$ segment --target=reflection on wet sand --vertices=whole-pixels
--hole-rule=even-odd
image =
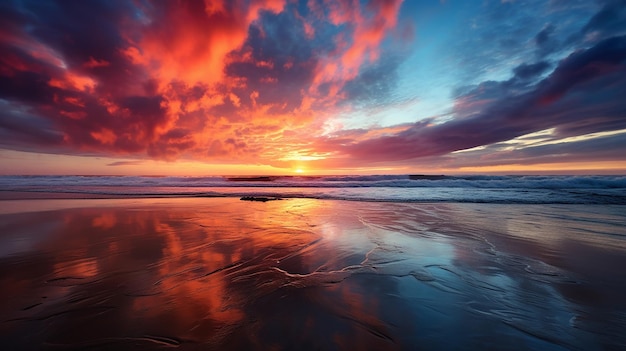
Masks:
[[[626,326],[626,277],[622,269],[626,263],[624,216],[618,207],[550,206],[546,205],[380,204],[300,199],[252,203],[229,199],[146,200],[89,202],[90,208],[77,207],[81,200],[53,200],[57,209],[0,215],[0,342],[9,349],[155,349],[175,347],[188,350],[222,349],[480,349],[607,349],[626,346],[626,339],[621,332]]]

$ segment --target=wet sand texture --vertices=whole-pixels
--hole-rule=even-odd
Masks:
[[[60,200],[30,201],[46,210],[0,214],[0,343],[4,350],[52,349],[139,350],[165,349],[196,350],[417,350],[489,349],[580,350],[619,349],[626,346],[626,251],[623,207],[617,206],[590,206],[368,203],[298,199],[253,203],[234,198],[206,199]]]

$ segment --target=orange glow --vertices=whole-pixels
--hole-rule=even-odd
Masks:
[[[70,67],[53,49],[29,37],[6,37],[16,45],[28,49],[34,57],[59,68],[49,77],[48,86],[55,88],[56,115],[64,117],[60,124],[65,146],[78,150],[111,155],[135,155],[142,159],[141,151],[154,160],[177,161],[177,167],[155,165],[155,161],[144,161],[144,165],[123,168],[123,174],[158,174],[274,174],[294,171],[316,172],[310,162],[332,156],[329,152],[315,150],[313,140],[327,132],[322,126],[337,112],[350,110],[350,106],[338,107],[337,103],[346,97],[342,89],[348,81],[356,77],[363,65],[379,59],[379,46],[396,25],[401,1],[377,2],[364,6],[350,2],[307,3],[313,12],[337,26],[346,26],[349,30],[336,36],[337,49],[318,61],[302,62],[295,57],[259,57],[250,41],[250,28],[259,29],[261,38],[265,36],[259,22],[262,14],[282,14],[290,4],[283,0],[255,0],[246,5],[217,0],[206,0],[202,2],[164,3],[160,12],[141,3],[135,4],[151,19],[134,23],[131,30],[120,32],[124,44],[116,47],[116,54],[128,64],[124,74],[133,74],[131,80],[122,84],[108,82],[108,76],[98,74],[112,68],[117,62],[102,55],[91,55]],[[284,97],[271,92],[268,87],[279,87],[286,71],[298,74],[302,69],[309,70],[312,85],[299,87],[292,97]],[[313,39],[316,32],[314,19],[297,14],[306,38]],[[247,65],[261,73],[255,80],[246,73],[226,69],[234,65]],[[109,169],[100,166],[89,170],[99,174],[118,173],[122,168]],[[10,66],[16,69],[33,69],[17,61]],[[64,173],[61,164],[46,171]],[[319,88],[326,84],[329,91],[320,94]],[[55,157],[70,162],[78,157]],[[76,166],[67,164],[66,173]]]
[[[102,60],[98,60],[93,57],[90,57],[89,61],[85,62],[83,65],[83,66],[88,68],[105,67],[110,66],[110,62],[107,61],[103,59]]]
[[[373,62],[377,60],[379,56],[378,48],[387,33],[396,26],[398,12],[403,1],[394,0],[382,2],[382,9],[374,6],[370,9],[362,9],[359,2],[354,3],[342,2],[330,4],[330,20],[337,25],[349,23],[354,24],[354,32],[352,38],[352,43],[348,43],[345,38],[340,37],[337,41],[338,47],[337,57],[333,57],[319,65],[314,80],[314,84],[310,91],[315,92],[321,83],[330,82],[341,82],[334,89],[339,89],[345,82],[354,78],[358,73],[360,68],[365,61]],[[372,10],[374,18],[368,20],[362,11]]]
[[[115,134],[110,130],[105,128],[104,127],[101,131],[97,132],[92,132],[91,135],[93,138],[104,144],[113,144],[117,138]]]
[[[462,167],[456,172],[489,173],[517,172],[538,173],[544,173],[548,172],[553,173],[569,173],[573,172],[578,173],[604,173],[609,171],[615,174],[626,172],[626,161],[591,161],[587,162],[553,163],[544,163],[528,165],[520,165],[512,164],[491,166],[475,167]]]
[[[618,149],[623,133],[618,112],[623,110],[617,89],[626,86],[623,63],[610,57],[608,47],[623,48],[618,39],[600,45],[609,35],[590,36],[587,44],[572,44],[553,62],[501,52],[502,47],[476,51],[438,43],[452,36],[451,27],[428,36],[421,32],[437,27],[427,14],[415,9],[431,6],[402,0],[244,0],[182,0],[178,1],[129,1],[115,4],[89,18],[96,5],[61,11],[68,3],[58,4],[58,11],[49,11],[37,2],[8,4],[12,20],[0,29],[0,105],[7,119],[0,127],[3,138],[0,154],[4,174],[162,174],[166,175],[255,174],[403,173],[428,170],[440,172],[623,172],[625,168]],[[476,69],[475,82],[455,82],[462,72],[483,61],[462,59],[461,54],[487,56],[494,52],[504,56],[496,68]],[[514,32],[521,37],[510,42],[536,43],[530,30]],[[75,10],[86,14],[67,27],[61,18]],[[449,12],[443,3],[431,5],[434,18]],[[548,131],[540,144],[533,133]],[[559,163],[536,164],[557,159],[556,154],[565,156]],[[486,25],[467,34],[478,35]],[[512,99],[525,108],[511,104]]]
[[[337,215],[340,204],[303,199],[257,204],[244,203],[236,199],[163,199],[134,202],[112,200],[98,203],[95,208],[73,208],[72,201],[53,201],[60,206],[55,212],[31,212],[28,221],[18,221],[29,233],[34,225],[42,230],[39,245],[21,256],[38,264],[21,264],[20,269],[4,274],[2,282],[7,289],[1,291],[0,310],[9,318],[28,314],[48,316],[62,306],[95,312],[94,318],[64,318],[62,325],[73,331],[80,325],[88,331],[87,336],[80,333],[58,333],[57,341],[106,340],[120,331],[133,335],[125,328],[129,328],[141,335],[169,335],[156,340],[168,342],[170,337],[197,344],[219,345],[225,337],[243,335],[261,346],[262,333],[248,333],[259,325],[255,318],[266,324],[265,317],[273,318],[275,313],[288,313],[295,322],[318,329],[330,318],[347,319],[346,330],[333,332],[333,337],[347,343],[350,338],[363,339],[362,346],[370,333],[363,326],[381,331],[387,330],[377,317],[380,307],[377,295],[359,289],[359,284],[343,280],[351,274],[347,267],[363,248],[372,245],[370,237],[361,235],[357,243],[349,242],[349,232],[364,225],[353,215]],[[285,294],[307,292],[302,305],[292,311],[280,309]],[[47,296],[35,309],[26,311],[19,307],[40,296]],[[101,305],[114,306],[116,313],[98,313]],[[40,250],[50,250],[54,255],[42,255]],[[311,307],[324,313],[307,313]]]
[[[85,118],[87,115],[85,112],[79,111],[74,112],[70,111],[66,111],[63,110],[58,112],[63,116],[76,120],[80,120]]]
[[[164,27],[158,22],[154,23],[136,45],[122,50],[126,55],[132,58],[135,63],[144,65],[148,68],[156,70],[159,81],[160,90],[165,89],[170,82],[180,80],[192,86],[198,83],[210,85],[220,82],[224,78],[223,73],[227,55],[236,49],[240,48],[246,39],[248,27],[258,18],[260,11],[270,11],[276,13],[281,12],[285,1],[277,1],[268,0],[257,2],[244,12],[239,10],[232,12],[226,11],[223,1],[206,1],[204,5],[204,11],[200,11],[191,4],[172,4],[165,16],[170,25]],[[215,23],[222,24],[217,27]]]
[[[54,79],[54,78],[49,81],[50,86],[62,89],[70,89],[82,91],[92,90],[96,86],[96,82],[92,78],[74,73],[70,72],[66,72],[64,80]]]

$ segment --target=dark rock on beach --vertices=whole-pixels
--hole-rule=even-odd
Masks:
[[[259,197],[249,196],[243,196],[245,197],[241,197],[240,200],[245,201],[254,201],[265,202],[269,201],[280,200],[280,198]]]
[[[448,178],[447,176],[443,175],[409,175],[409,179],[414,180],[439,180]]]
[[[273,181],[277,178],[276,177],[264,176],[258,176],[256,177],[229,177],[225,178],[229,181],[244,182],[268,182]]]

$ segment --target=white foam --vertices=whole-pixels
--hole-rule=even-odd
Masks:
[[[626,204],[626,176],[481,176],[447,177],[432,179],[412,179],[407,175],[385,175],[381,176],[281,177],[261,178],[234,181],[224,177],[155,177],[133,176],[0,176],[0,189],[6,191],[24,191],[122,195],[189,196],[260,196],[297,197],[370,201],[461,202],[502,203],[539,203]]]

